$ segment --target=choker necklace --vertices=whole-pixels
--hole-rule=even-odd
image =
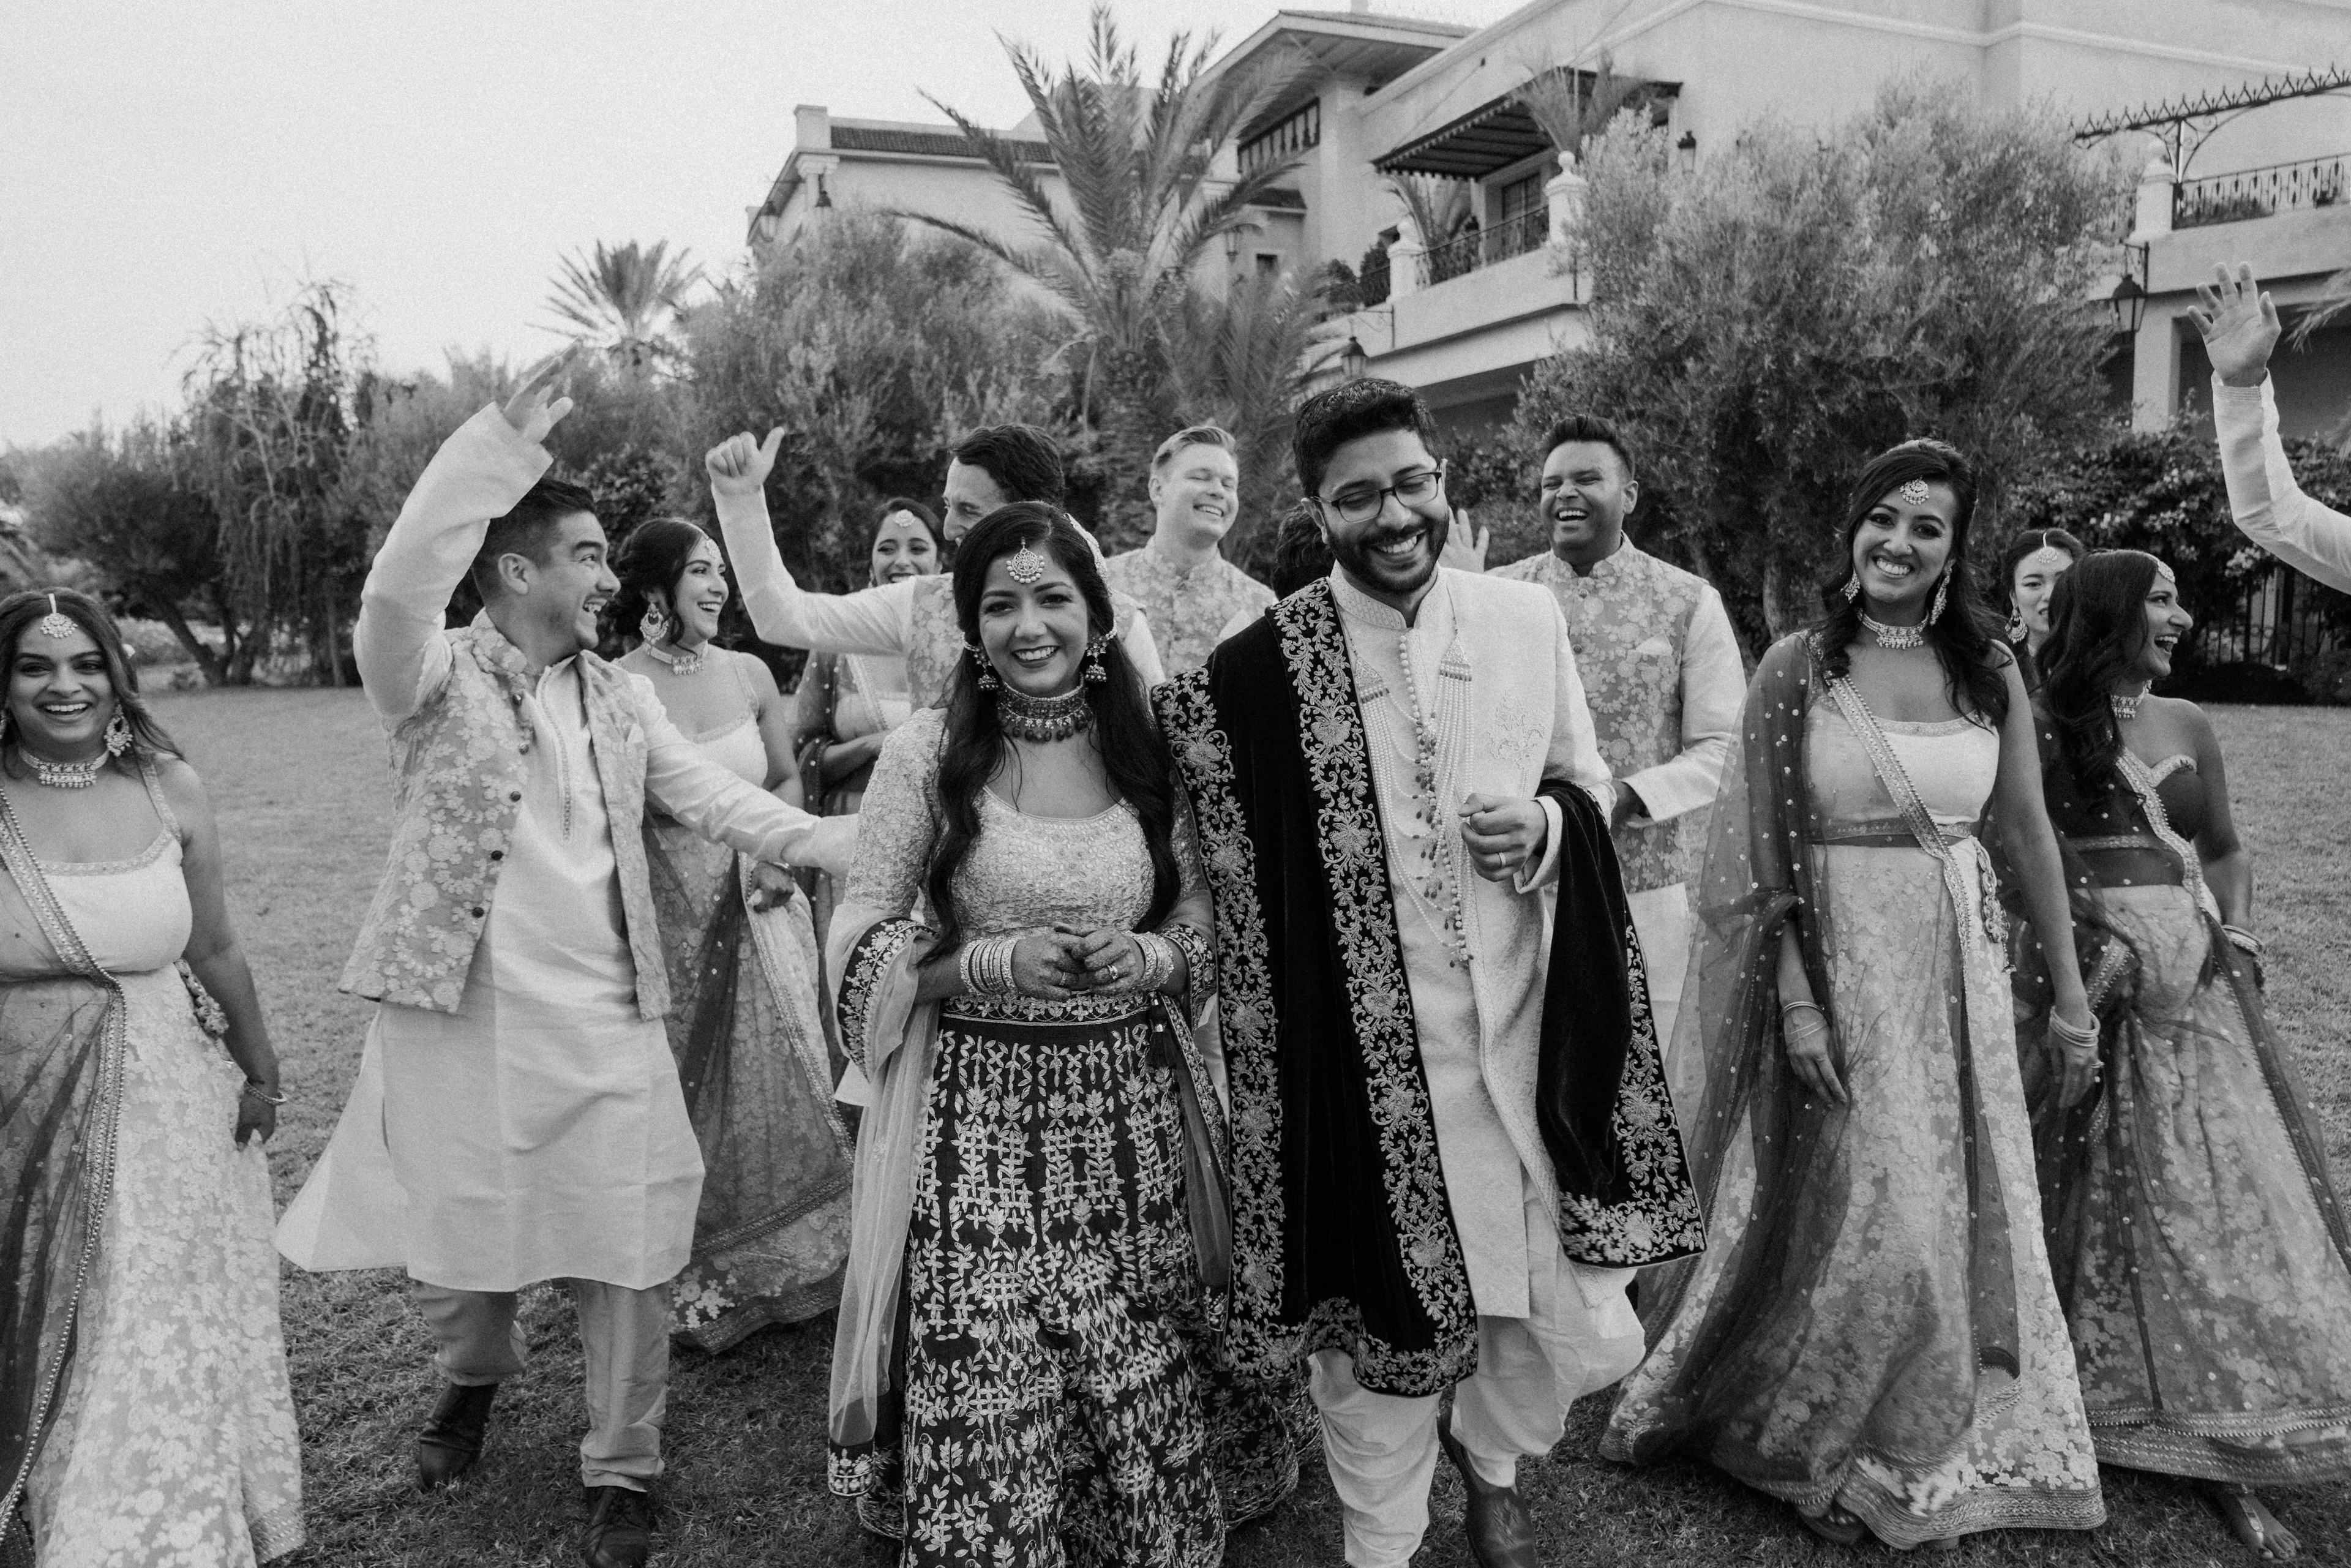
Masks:
[[[1061,695],[1040,698],[1028,695],[1008,687],[997,694],[996,704],[999,724],[1007,736],[1017,740],[1047,743],[1066,739],[1091,728],[1095,719],[1081,685]]]
[[[2117,719],[2127,720],[2135,718],[2143,701],[2148,694],[2148,687],[2141,687],[2138,691],[2127,696],[2116,694],[2110,694],[2109,702],[2112,712]]]
[[[1893,650],[1910,650],[1923,646],[1926,641],[1923,626],[1891,626],[1876,621],[1865,612],[1859,614],[1860,622],[1880,646]]]
[[[675,675],[682,677],[695,674],[705,662],[705,648],[680,651],[676,653],[668,652],[656,643],[649,641],[642,644],[652,658],[671,667]]]
[[[111,754],[102,749],[96,757],[82,762],[57,762],[47,759],[20,746],[19,755],[32,769],[36,781],[42,786],[57,789],[82,789],[92,788]]]

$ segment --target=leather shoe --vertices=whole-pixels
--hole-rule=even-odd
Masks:
[[[420,1488],[430,1491],[455,1480],[471,1469],[482,1452],[489,1413],[498,1385],[447,1385],[415,1441],[414,1448]]]
[[[618,1486],[588,1487],[589,1517],[582,1542],[582,1558],[592,1568],[642,1568],[650,1555],[653,1502],[649,1493]]]
[[[1479,1477],[1466,1451],[1449,1429],[1449,1418],[1440,1415],[1438,1434],[1442,1448],[1461,1474],[1467,1496],[1465,1527],[1475,1559],[1482,1568],[1541,1568],[1536,1552],[1531,1517],[1515,1486],[1494,1486]]]

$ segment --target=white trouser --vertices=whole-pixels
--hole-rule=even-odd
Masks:
[[[1551,1226],[1535,1213],[1530,1239],[1549,1238],[1536,1251],[1530,1281],[1531,1318],[1479,1317],[1478,1369],[1456,1387],[1451,1428],[1482,1479],[1492,1485],[1514,1486],[1519,1458],[1548,1452],[1562,1435],[1566,1408],[1578,1397],[1618,1381],[1637,1364],[1644,1351],[1642,1332],[1625,1293],[1633,1270],[1591,1268],[1562,1258]],[[1323,1351],[1311,1357],[1311,1394],[1322,1417],[1326,1465],[1343,1510],[1346,1562],[1354,1568],[1404,1568],[1420,1543],[1428,1523],[1427,1498],[1438,1448],[1437,1424],[1439,1396],[1401,1396],[1366,1390],[1355,1380],[1353,1359],[1340,1351]]]
[[[1628,900],[1632,919],[1642,948],[1659,1046],[1664,1054],[1668,1086],[1677,1106],[1686,1111],[1695,1103],[1702,1071],[1702,1051],[1693,1048],[1683,1061],[1674,1052],[1674,1030],[1688,965],[1692,923],[1686,883],[1630,894]]]

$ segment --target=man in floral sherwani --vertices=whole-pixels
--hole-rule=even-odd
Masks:
[[[517,1292],[528,1284],[562,1280],[577,1301],[591,1425],[580,1456],[589,1513],[582,1554],[592,1568],[625,1568],[646,1561],[667,1383],[670,1281],[688,1260],[704,1169],[663,1021],[671,1002],[641,831],[648,804],[747,855],[808,863],[853,820],[817,820],[706,760],[673,726],[649,683],[596,657],[597,610],[618,590],[587,492],[543,476],[552,460],[541,441],[571,402],[549,397],[559,361],[537,372],[504,408],[487,406],[444,442],[412,491],[371,569],[353,639],[364,687],[392,738],[397,810],[388,865],[342,983],[380,1004],[345,1113],[277,1233],[281,1251],[308,1270],[405,1267],[434,1339],[444,1393],[414,1445],[420,1483],[430,1490],[466,1472],[480,1455],[496,1387],[524,1367]],[[451,593],[470,574],[486,607],[468,628],[443,630]]]
[[[1667,1048],[1669,1082],[1678,1103],[1689,1104],[1696,1087],[1697,1057],[1673,1051],[1674,1024],[1687,967],[1691,926],[1687,888],[1703,852],[1705,827],[1737,728],[1747,685],[1740,652],[1720,597],[1706,580],[1644,552],[1625,537],[1624,522],[1639,497],[1635,462],[1619,433],[1601,419],[1578,414],[1555,424],[1547,439],[1540,503],[1552,528],[1552,549],[1489,573],[1550,587],[1564,613],[1603,757],[1614,777],[1611,826],[1647,970],[1658,1039]]]

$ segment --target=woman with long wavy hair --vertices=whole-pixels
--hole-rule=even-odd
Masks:
[[[821,1024],[817,942],[808,898],[789,868],[755,862],[665,816],[648,811],[643,837],[674,1004],[665,1026],[705,1168],[691,1258],[672,1286],[673,1335],[705,1351],[722,1352],[767,1324],[801,1322],[834,1306],[849,1241],[851,1137],[831,1093],[839,1073]],[[714,643],[731,590],[718,545],[691,521],[660,517],[632,531],[612,563],[622,587],[611,613],[639,643],[618,664],[650,684],[681,733],[705,758],[797,805],[800,803],[789,706],[761,660]]]
[[[856,861],[828,944],[844,1044],[873,1083],[860,1142],[854,1239],[836,1342],[831,1421],[833,1482],[877,1532],[904,1535],[904,1563],[1202,1568],[1219,1561],[1226,1526],[1268,1509],[1296,1484],[1296,1460],[1275,1401],[1221,1375],[1217,1320],[1228,1270],[1223,1121],[1193,1026],[1214,988],[1208,901],[1196,843],[1141,679],[1112,633],[1113,604],[1086,537],[1054,507],[1019,502],[988,514],[959,544],[952,589],[967,651],[945,710],[918,711],[885,742],[864,800]]]
[[[2105,1518],[2095,1459],[2042,1239],[1995,881],[1979,826],[1995,800],[2001,840],[2036,920],[2062,926],[2066,908],[2058,850],[2043,811],[2029,703],[2016,665],[1977,599],[1966,550],[1977,486],[1959,452],[1917,440],[1874,459],[1852,490],[1823,621],[1774,644],[1759,666],[1713,819],[1676,1049],[1706,1064],[1703,1090],[1682,1121],[1712,1226],[1702,1258],[1661,1268],[1642,1289],[1651,1354],[1625,1383],[1602,1451],[1635,1461],[1685,1452],[1791,1504],[1815,1534],[1850,1545],[1867,1532],[1904,1549],[1999,1527],[2093,1528]],[[2069,948],[2052,965],[2055,1006],[2047,1041],[2069,1095],[2086,1090],[2095,1034]]]
[[[2231,1529],[2262,1557],[2292,1557],[2297,1543],[2251,1489],[2351,1479],[2351,1228],[2326,1170],[2324,1133],[2264,1013],[2250,854],[2234,826],[2223,756],[2210,721],[2194,703],[2150,695],[2193,622],[2168,569],[2152,555],[2120,549],[2092,554],[2059,581],[2036,714],[2049,813],[2064,846],[2075,897],[2073,942],[2100,1019],[2101,1070],[2094,1096],[2066,1107],[2029,1065],[2050,1252],[2101,1460],[2204,1481]],[[2047,943],[2020,942],[2019,994],[2044,1009]]]
[[[225,904],[219,838],[204,785],[148,712],[116,625],[88,595],[63,589],[19,592],[0,602],[0,1206],[5,1212],[0,1374],[0,1560],[18,1561],[26,1525],[40,1568],[144,1568],[165,1563],[240,1568],[289,1552],[302,1542],[298,1441],[281,1333],[266,1141],[285,1097],[254,984]]]

